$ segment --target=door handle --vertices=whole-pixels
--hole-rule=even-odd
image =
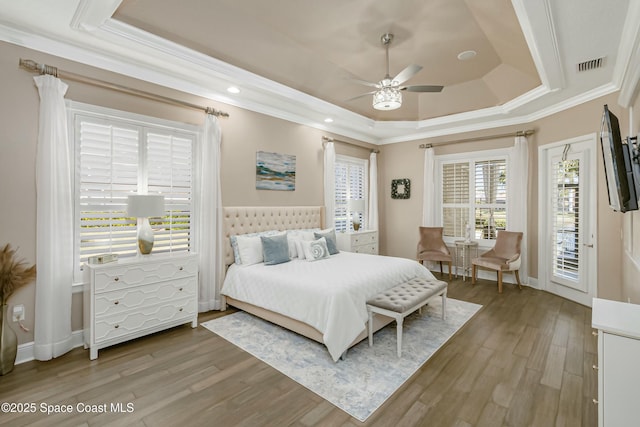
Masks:
[[[592,244],[583,244],[584,246],[589,248],[593,248],[595,246]]]

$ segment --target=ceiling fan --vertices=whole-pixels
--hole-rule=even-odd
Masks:
[[[381,36],[381,42],[386,50],[386,74],[384,78],[378,82],[374,83],[358,79],[352,79],[356,82],[368,86],[374,87],[377,89],[346,100],[350,101],[364,96],[373,95],[373,99],[372,103],[374,108],[380,110],[393,110],[399,108],[402,104],[402,96],[401,91],[418,92],[441,92],[444,86],[428,85],[417,85],[399,86],[403,83],[408,80],[420,71],[424,67],[413,64],[408,66],[392,79],[389,73],[389,46],[395,36],[391,33],[386,33]]]

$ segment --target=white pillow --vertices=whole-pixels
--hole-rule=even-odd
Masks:
[[[263,255],[262,242],[260,236],[249,236],[239,235],[235,237],[242,265],[250,265],[263,262]]]
[[[296,242],[303,240],[310,241],[315,239],[314,233],[320,229],[302,229],[300,230],[287,230],[287,238],[289,245],[289,255],[291,259],[296,257],[304,259],[304,253],[298,250]]]
[[[300,238],[298,238],[293,240],[293,242],[296,248],[297,257],[301,260],[305,260],[305,256],[303,244],[304,240]]]
[[[314,261],[327,258],[330,256],[327,246],[326,240],[323,236],[322,238],[312,241],[302,241],[301,244],[303,247],[306,261]]]
[[[251,237],[270,236],[277,235],[283,232],[276,230],[269,230],[262,232],[250,233],[239,235],[234,235],[230,236],[230,240],[231,244],[234,254],[234,260],[237,265],[247,264],[241,259],[240,252],[237,241],[237,238],[241,236],[246,237]]]

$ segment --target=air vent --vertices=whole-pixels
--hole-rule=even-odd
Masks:
[[[577,64],[577,70],[578,72],[582,72],[600,68],[604,65],[604,57],[599,58],[585,61]]]

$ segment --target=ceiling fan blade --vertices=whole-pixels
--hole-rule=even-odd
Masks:
[[[408,66],[397,75],[393,79],[394,82],[399,85],[408,80],[420,71],[424,67],[414,64]]]
[[[407,86],[399,88],[401,90],[405,90],[411,92],[441,92],[443,88],[443,86],[430,85],[409,85],[411,86]]]
[[[371,95],[377,92],[378,91],[372,91],[370,92],[364,93],[351,98],[345,100],[345,102],[347,102],[355,100],[360,98],[363,97]]]
[[[363,80],[355,78],[354,78],[349,79],[349,80],[362,85],[378,88],[380,86],[376,83],[370,82]]]

